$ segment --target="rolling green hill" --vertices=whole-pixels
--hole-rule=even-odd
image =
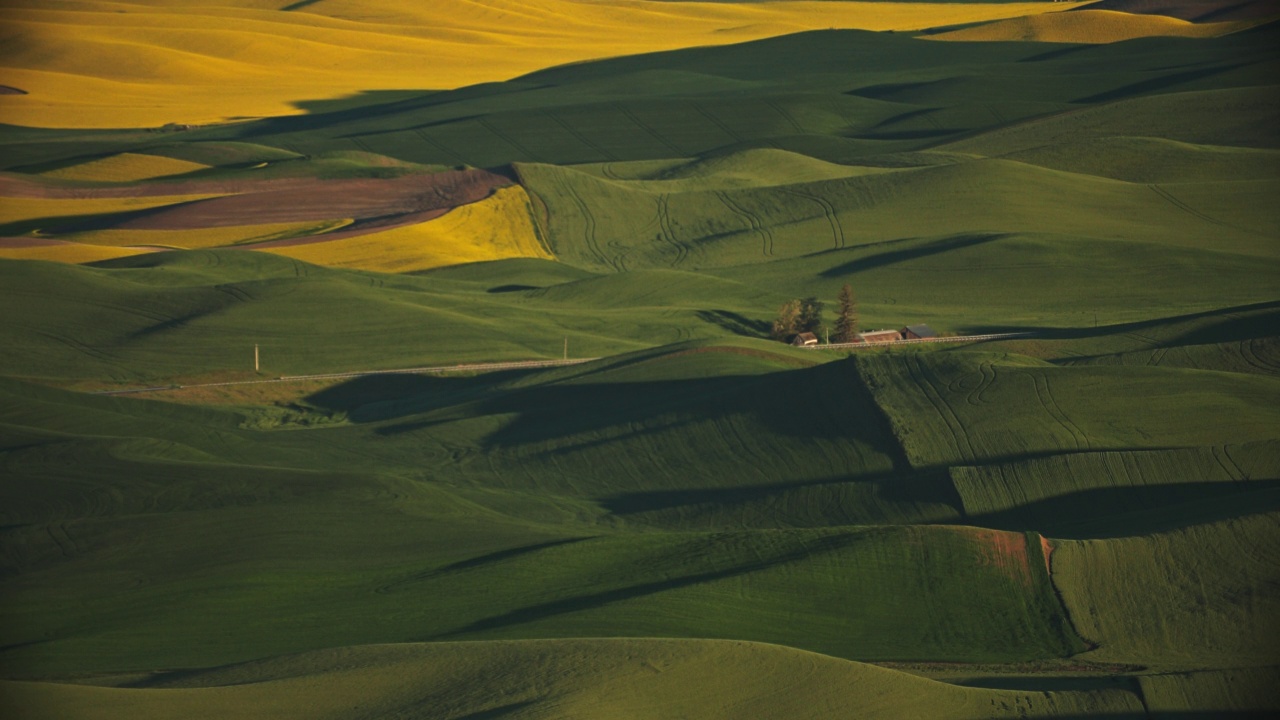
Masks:
[[[908,711],[941,718],[994,717],[1068,717],[1097,712],[1112,717],[1144,717],[1141,702],[1134,694],[1119,690],[1041,693],[963,688],[894,671],[782,647],[735,641],[621,639],[466,642],[340,648],[196,672],[148,677],[117,687],[10,682],[2,685],[9,708],[36,718],[59,712],[87,718],[114,717],[126,712],[135,717],[219,717],[230,710],[245,717],[345,718],[352,712],[417,715],[427,708],[439,718],[490,717],[533,718],[608,716],[694,715],[705,718],[734,718],[745,712],[760,718],[895,718]]]
[[[111,232],[110,250],[143,253],[85,264],[0,259],[0,704],[0,710],[29,717],[266,716],[598,717],[1177,717],[1275,709],[1280,472],[1280,292],[1275,23],[1216,38],[1153,37],[1101,45],[1025,42],[931,42],[911,34],[834,30],[552,67],[511,80],[445,91],[375,90],[291,115],[180,129],[82,130],[0,127],[0,252],[76,239],[73,230]],[[518,193],[523,236],[540,255],[393,273],[328,267],[238,247],[154,252],[134,222],[242,206],[240,197],[323,180],[419,183],[404,205],[417,212],[460,169],[508,192]],[[796,297],[825,301],[827,326],[843,285],[851,285],[862,330],[926,322],[942,333],[1028,332],[1015,339],[843,350],[792,348],[766,338],[780,306]],[[563,357],[586,361],[552,368],[295,378],[289,376]],[[338,219],[368,197],[307,199]],[[425,233],[405,239],[426,253],[458,238]],[[389,222],[372,201],[360,222]],[[93,391],[145,387],[146,394],[110,396]]]

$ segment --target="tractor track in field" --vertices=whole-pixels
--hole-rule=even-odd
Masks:
[[[1258,339],[1247,339],[1240,342],[1240,354],[1245,363],[1268,374],[1273,374],[1280,370],[1280,365],[1272,362],[1258,353],[1254,346]]]
[[[1179,199],[1166,189],[1155,183],[1152,183],[1147,186],[1160,197],[1177,208],[1197,218],[1209,223],[1236,230],[1250,231],[1220,220],[1197,210]]]
[[[984,393],[995,383],[996,373],[992,363],[988,362],[983,362],[979,364],[979,372],[980,376],[977,384],[974,389],[967,394],[966,401],[970,406],[980,407],[988,402],[983,397]]]
[[[35,328],[34,332],[58,343],[66,346],[77,352],[81,353],[105,363],[115,364],[118,360],[109,354],[72,338],[43,331]]]
[[[1086,450],[1090,447],[1087,437],[1069,418],[1061,409],[1050,391],[1048,379],[1039,373],[1030,373],[1037,398],[1043,409],[1072,437],[1077,450]]]
[[[658,217],[663,239],[674,247],[677,255],[670,265],[675,268],[683,264],[689,255],[689,248],[687,244],[677,239],[672,224],[669,207],[669,201],[670,195],[665,193],[658,196]]]
[[[453,158],[457,162],[454,164],[466,164],[465,158],[436,139],[431,136],[424,128],[413,128],[412,132],[419,138],[445,155]]]
[[[221,284],[213,287],[213,290],[228,296],[238,302],[247,302],[252,301],[253,297],[248,293],[242,289],[232,284]]]
[[[718,118],[717,118],[707,110],[699,103],[694,102],[690,105],[695,111],[704,117],[723,132],[731,139],[735,142],[740,143],[746,142],[741,136],[730,128]]]
[[[789,194],[810,200],[818,204],[822,209],[832,232],[834,245],[834,249],[845,249],[846,241],[842,226],[838,218],[836,210],[829,200],[818,195],[794,189],[785,189]]]
[[[758,217],[741,206],[732,199],[726,191],[715,191],[715,194],[729,210],[747,222],[748,228],[751,232],[759,234],[762,242],[762,254],[766,257],[773,257],[773,235],[764,225]]]
[[[545,162],[538,155],[512,137],[504,131],[500,130],[484,118],[477,118],[476,123],[496,137],[509,145],[525,156],[529,162]]]
[[[615,102],[611,105],[631,121],[636,126],[675,154],[673,157],[684,157],[685,153],[674,145],[651,127],[642,121],[630,110],[620,103]]]
[[[618,269],[617,264],[606,255],[598,242],[595,218],[591,213],[589,207],[569,182],[562,177],[558,177],[558,181],[572,201],[576,205],[584,220],[584,238],[590,252],[598,258],[602,264]]]
[[[358,136],[354,136],[354,135],[347,138],[360,150],[372,154],[377,154]]]
[[[920,364],[919,359],[914,357],[904,363],[917,386],[923,390],[925,395],[933,405],[951,434],[958,453],[963,455],[967,447],[969,460],[977,460],[977,455],[971,439],[965,426],[928,376],[928,371]]]
[[[795,130],[797,134],[804,135],[806,132],[800,125],[777,101],[766,99],[762,102],[776,113],[789,125]]]
[[[1227,444],[1220,446],[1212,446],[1210,449],[1211,453],[1215,460],[1224,470],[1231,479],[1235,481],[1243,481],[1248,480],[1248,475],[1230,455]]]
[[[544,112],[543,115],[559,126],[579,142],[588,148],[600,154],[605,161],[610,162],[616,162],[620,160],[615,154],[606,150],[587,138],[557,114],[550,112]],[[608,171],[604,170],[605,174],[608,175]]]

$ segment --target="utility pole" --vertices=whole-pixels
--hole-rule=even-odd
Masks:
[[[568,359],[568,342],[567,335],[564,339],[564,344],[563,359],[566,360]]]
[[[259,372],[259,348],[258,344],[255,344],[254,349],[254,366],[255,372]]]

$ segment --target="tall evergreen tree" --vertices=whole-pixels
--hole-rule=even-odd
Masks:
[[[799,307],[799,316],[796,328],[796,332],[806,332],[819,333],[823,326],[821,317],[825,305],[815,297],[811,296],[798,301]]]
[[[834,340],[838,342],[853,342],[859,330],[856,302],[850,285],[846,283],[842,287],[838,300],[839,307]]]

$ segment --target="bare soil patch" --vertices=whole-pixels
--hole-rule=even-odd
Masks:
[[[331,239],[339,236],[426,220],[452,208],[482,200],[498,188],[512,184],[511,179],[483,170],[463,170],[426,175],[413,175],[388,179],[362,178],[358,179],[314,180],[304,186],[248,192],[175,205],[139,213],[114,226],[121,229],[180,230],[352,218],[356,224],[326,237]]]

